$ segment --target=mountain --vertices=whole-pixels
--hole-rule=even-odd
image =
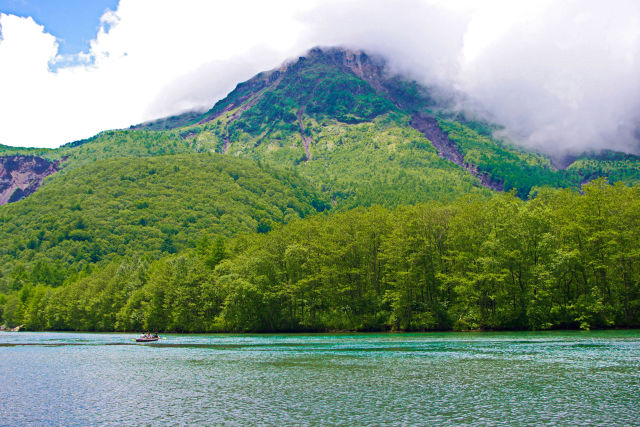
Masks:
[[[578,187],[582,183],[603,175],[632,184],[640,177],[638,158],[618,153],[589,154],[574,158],[565,170],[555,168],[548,157],[512,146],[493,137],[494,125],[468,120],[463,114],[452,112],[450,102],[438,90],[390,73],[383,57],[339,48],[316,48],[299,58],[243,82],[208,111],[187,113],[121,130],[105,131],[89,139],[73,142],[56,149],[25,149],[0,146],[2,173],[0,202],[12,202],[36,192],[18,205],[0,209],[0,216],[6,225],[0,233],[3,246],[5,287],[12,270],[10,259],[22,260],[29,269],[41,258],[49,262],[64,260],[64,265],[75,265],[84,258],[93,262],[140,250],[132,236],[118,245],[96,244],[102,236],[115,241],[113,227],[130,227],[132,233],[144,233],[156,243],[147,242],[147,249],[157,257],[162,253],[162,241],[174,235],[161,230],[164,225],[229,236],[241,231],[255,231],[259,222],[282,223],[292,216],[272,213],[286,211],[287,204],[294,207],[296,217],[323,210],[341,211],[376,204],[392,207],[429,201],[450,202],[465,194],[489,198],[491,191],[512,190],[525,199],[535,186]],[[198,199],[204,194],[213,197],[215,188],[229,185],[219,171],[222,164],[238,172],[243,169],[272,180],[274,188],[253,200],[242,197],[243,186],[228,191],[238,194],[229,201],[240,225],[203,226],[199,220],[213,212]],[[172,204],[184,208],[169,210],[165,206],[153,203],[143,209],[136,208],[135,187],[150,180],[157,185],[181,190]],[[171,162],[191,163],[176,174],[118,173],[110,169],[168,169]],[[195,245],[196,233],[178,231],[174,244],[178,249]],[[295,182],[291,202],[280,200],[273,194],[284,194],[280,186]],[[206,193],[195,191],[206,181],[213,185]],[[84,232],[73,228],[79,217],[84,219]],[[41,220],[44,210],[50,211],[50,222]],[[47,183],[41,191],[35,191],[48,175]],[[182,216],[196,217],[195,226]],[[132,198],[124,205],[121,193]],[[68,238],[71,232],[87,238]],[[159,193],[152,189],[143,199]],[[61,253],[66,251],[75,252],[73,257]],[[237,163],[243,157],[250,163]],[[216,217],[225,216],[219,208]],[[257,203],[262,214],[255,214]],[[112,212],[107,206],[119,206]]]
[[[530,152],[492,136],[499,126],[474,121],[453,110],[453,102],[436,87],[424,87],[416,82],[390,73],[384,59],[364,52],[333,48],[314,48],[305,55],[274,70],[261,73],[239,85],[225,98],[216,103],[212,109],[194,119],[196,112],[172,118],[184,130],[186,139],[214,144],[217,152],[262,159],[281,165],[299,167],[303,175],[332,182],[333,198],[340,199],[347,193],[357,199],[348,206],[376,203],[387,204],[395,196],[386,192],[375,196],[361,186],[363,180],[383,181],[405,178],[397,174],[379,175],[381,169],[393,168],[400,162],[403,172],[413,171],[404,161],[377,156],[380,152],[368,153],[367,135],[387,133],[401,137],[395,140],[388,136],[387,144],[376,143],[378,148],[385,146],[396,154],[409,146],[403,144],[412,141],[413,147],[424,147],[449,162],[440,162],[424,159],[419,169],[429,168],[449,183],[460,178],[445,169],[453,163],[477,179],[474,183],[493,190],[515,190],[521,198],[526,198],[533,187],[545,186],[578,188],[582,183],[603,176],[630,184],[638,181],[640,174],[638,157],[619,153],[585,153],[562,163],[563,168],[554,167],[556,160],[542,153]],[[439,189],[443,182],[427,182],[418,180],[411,185],[430,194],[437,193],[436,200],[445,197]],[[369,171],[359,170],[358,159],[347,154],[354,147],[368,159]],[[454,193],[471,191],[467,185],[455,189]],[[414,150],[410,157],[414,159],[427,156]],[[356,180],[347,179],[354,169],[358,169]],[[157,128],[159,122],[141,127],[150,129]],[[405,203],[419,200],[404,199]],[[191,119],[190,126],[183,124]],[[341,167],[343,161],[348,168]]]
[[[19,149],[0,146],[0,155],[33,155],[60,162],[58,169],[74,168],[97,160],[122,156],[151,156],[168,154],[213,152],[258,160],[280,168],[293,168],[329,197],[337,209],[378,204],[389,206],[431,200],[450,200],[467,193],[489,193],[481,187],[493,190],[514,190],[525,200],[533,188],[543,186],[578,188],[582,183],[603,176],[630,184],[638,181],[640,174],[638,157],[618,153],[589,153],[566,160],[563,169],[556,168],[551,158],[541,153],[529,152],[492,136],[498,126],[474,121],[452,110],[452,103],[438,88],[422,86],[416,82],[390,73],[384,59],[364,52],[335,48],[315,48],[302,57],[284,64],[277,69],[261,73],[242,83],[205,113],[191,112],[135,126],[127,130],[107,131],[86,140],[70,143],[55,150]]]
[[[326,191],[339,209],[376,203],[390,206],[428,200],[450,200],[462,193],[483,192],[480,181],[441,157],[423,134],[409,126],[410,117],[397,106],[391,96],[402,97],[403,104],[417,104],[419,99],[432,105],[425,91],[414,83],[410,84],[387,76],[383,60],[361,53],[338,49],[313,49],[306,55],[275,70],[262,73],[239,85],[226,97],[188,126],[174,129],[182,131],[182,137],[196,145],[213,145],[216,152],[261,160],[277,166],[294,168]]]
[[[633,250],[640,174],[639,157],[614,152],[588,153],[568,159],[561,169],[545,154],[528,151],[495,137],[499,125],[471,120],[438,90],[391,73],[382,57],[339,48],[315,48],[303,56],[242,83],[206,112],[192,112],[118,130],[112,130],[53,149],[0,147],[0,201],[10,202],[0,207],[0,318],[13,325],[23,322],[31,328],[98,330],[153,328],[161,330],[251,330],[404,329],[505,327],[514,328],[637,324],[636,291],[624,288],[639,272]]]

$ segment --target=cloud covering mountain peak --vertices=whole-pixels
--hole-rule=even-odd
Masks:
[[[505,126],[505,134],[512,140],[554,154],[604,148],[639,153],[638,137],[640,106],[640,3],[624,0],[609,4],[598,1],[450,2],[411,0],[388,1],[364,0],[302,2],[286,1],[264,2],[241,1],[225,4],[196,1],[141,1],[121,0],[116,10],[107,12],[89,52],[82,53],[74,65],[50,70],[57,57],[56,39],[33,20],[0,14],[3,38],[0,42],[0,88],[3,94],[0,104],[0,143],[15,145],[52,146],[91,135],[103,129],[120,127],[187,110],[208,108],[240,82],[263,70],[270,69],[314,46],[342,45],[386,56],[391,69],[428,85],[438,85],[458,94],[458,107]]]

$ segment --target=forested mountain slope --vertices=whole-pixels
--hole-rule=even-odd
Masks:
[[[124,130],[106,131],[86,140],[70,143],[55,150],[22,149],[0,146],[0,155],[23,154],[38,155],[50,160],[66,160],[59,165],[64,170],[105,158],[203,152],[214,152],[259,160],[278,166],[295,168],[341,208],[379,203],[388,206],[430,200],[451,200],[459,195],[477,191],[482,186],[495,190],[516,190],[520,198],[526,198],[533,187],[541,186],[578,188],[584,182],[602,176],[632,184],[640,179],[638,157],[617,153],[581,155],[565,169],[556,168],[549,157],[513,146],[492,136],[497,126],[468,120],[465,115],[451,112],[451,102],[441,95],[438,88],[428,88],[388,72],[384,59],[361,52],[335,48],[317,49],[275,70],[262,73],[239,85],[225,98],[204,114],[188,113]]]
[[[78,167],[52,179],[33,195],[20,202],[3,206],[0,212],[0,292],[19,288],[26,283],[44,283],[55,286],[60,285],[67,275],[85,267],[118,256],[141,254],[154,258],[195,246],[201,235],[231,236],[243,232],[266,232],[276,223],[283,223],[321,211],[329,204],[302,177],[249,161],[225,157],[215,154],[192,154],[143,158],[120,158],[97,161],[83,167]]]
[[[181,126],[184,136],[200,144],[212,144],[218,152],[263,159],[278,164],[298,167],[303,175],[329,182],[334,199],[343,196],[346,188],[355,193],[368,190],[357,188],[364,178],[380,182],[377,172],[381,168],[390,171],[400,168],[406,172],[413,168],[391,156],[369,159],[370,169],[366,176],[359,174],[354,182],[338,184],[332,180],[337,175],[346,180],[350,173],[347,164],[354,160],[349,151],[367,150],[367,144],[359,144],[368,137],[361,134],[355,139],[343,139],[344,133],[363,132],[356,124],[385,123],[383,130],[392,129],[401,139],[378,137],[377,148],[392,150],[410,143],[429,150],[450,162],[429,164],[431,176],[440,175],[449,184],[461,178],[443,170],[443,163],[454,164],[479,180],[475,183],[496,190],[516,190],[520,198],[526,198],[533,187],[544,186],[579,188],[582,183],[598,177],[608,177],[613,182],[635,183],[640,180],[638,157],[614,153],[586,153],[578,157],[576,162],[563,169],[554,166],[551,158],[541,153],[529,152],[493,137],[493,133],[499,126],[472,121],[452,110],[453,103],[436,88],[427,88],[388,71],[384,59],[361,52],[335,48],[316,49],[278,69],[262,73],[243,83],[189,126]],[[439,184],[417,183],[427,193],[438,192]],[[370,195],[348,205],[368,204],[373,199]],[[374,198],[377,203],[387,204],[386,192]],[[192,116],[186,115],[175,121],[182,124]],[[378,126],[367,134],[381,135]],[[455,192],[466,192],[464,183]],[[388,178],[399,178],[396,170]]]
[[[0,147],[0,156],[22,156],[55,165],[56,172],[31,186],[26,199],[0,207],[0,321],[32,328],[109,330],[141,328],[182,331],[244,330],[421,329],[597,327],[638,325],[637,185],[640,179],[639,158],[621,153],[593,153],[576,156],[565,169],[558,169],[548,156],[519,148],[493,137],[496,125],[474,121],[455,111],[439,91],[390,74],[383,60],[359,51],[332,48],[311,50],[307,55],[242,83],[204,114],[190,113],[121,130],[113,130],[54,149]]]

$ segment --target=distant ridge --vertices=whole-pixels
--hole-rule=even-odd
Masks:
[[[136,131],[136,129],[143,130],[151,130],[155,131],[168,130],[189,125],[195,123],[201,117],[203,113],[198,111],[188,111],[180,114],[149,121],[134,125],[129,128]]]

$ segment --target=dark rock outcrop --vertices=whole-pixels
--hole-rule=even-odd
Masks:
[[[58,171],[59,161],[52,161],[36,156],[13,155],[0,157],[0,205],[17,201],[22,199],[34,193],[41,184],[44,178]]]
[[[438,152],[439,156],[452,162],[464,168],[477,178],[483,186],[496,191],[503,191],[503,182],[495,179],[485,172],[480,171],[476,165],[465,162],[463,153],[459,149],[456,143],[450,140],[448,136],[440,127],[435,117],[425,114],[417,114],[412,117],[410,125],[417,130],[423,133],[427,139],[429,139]]]

